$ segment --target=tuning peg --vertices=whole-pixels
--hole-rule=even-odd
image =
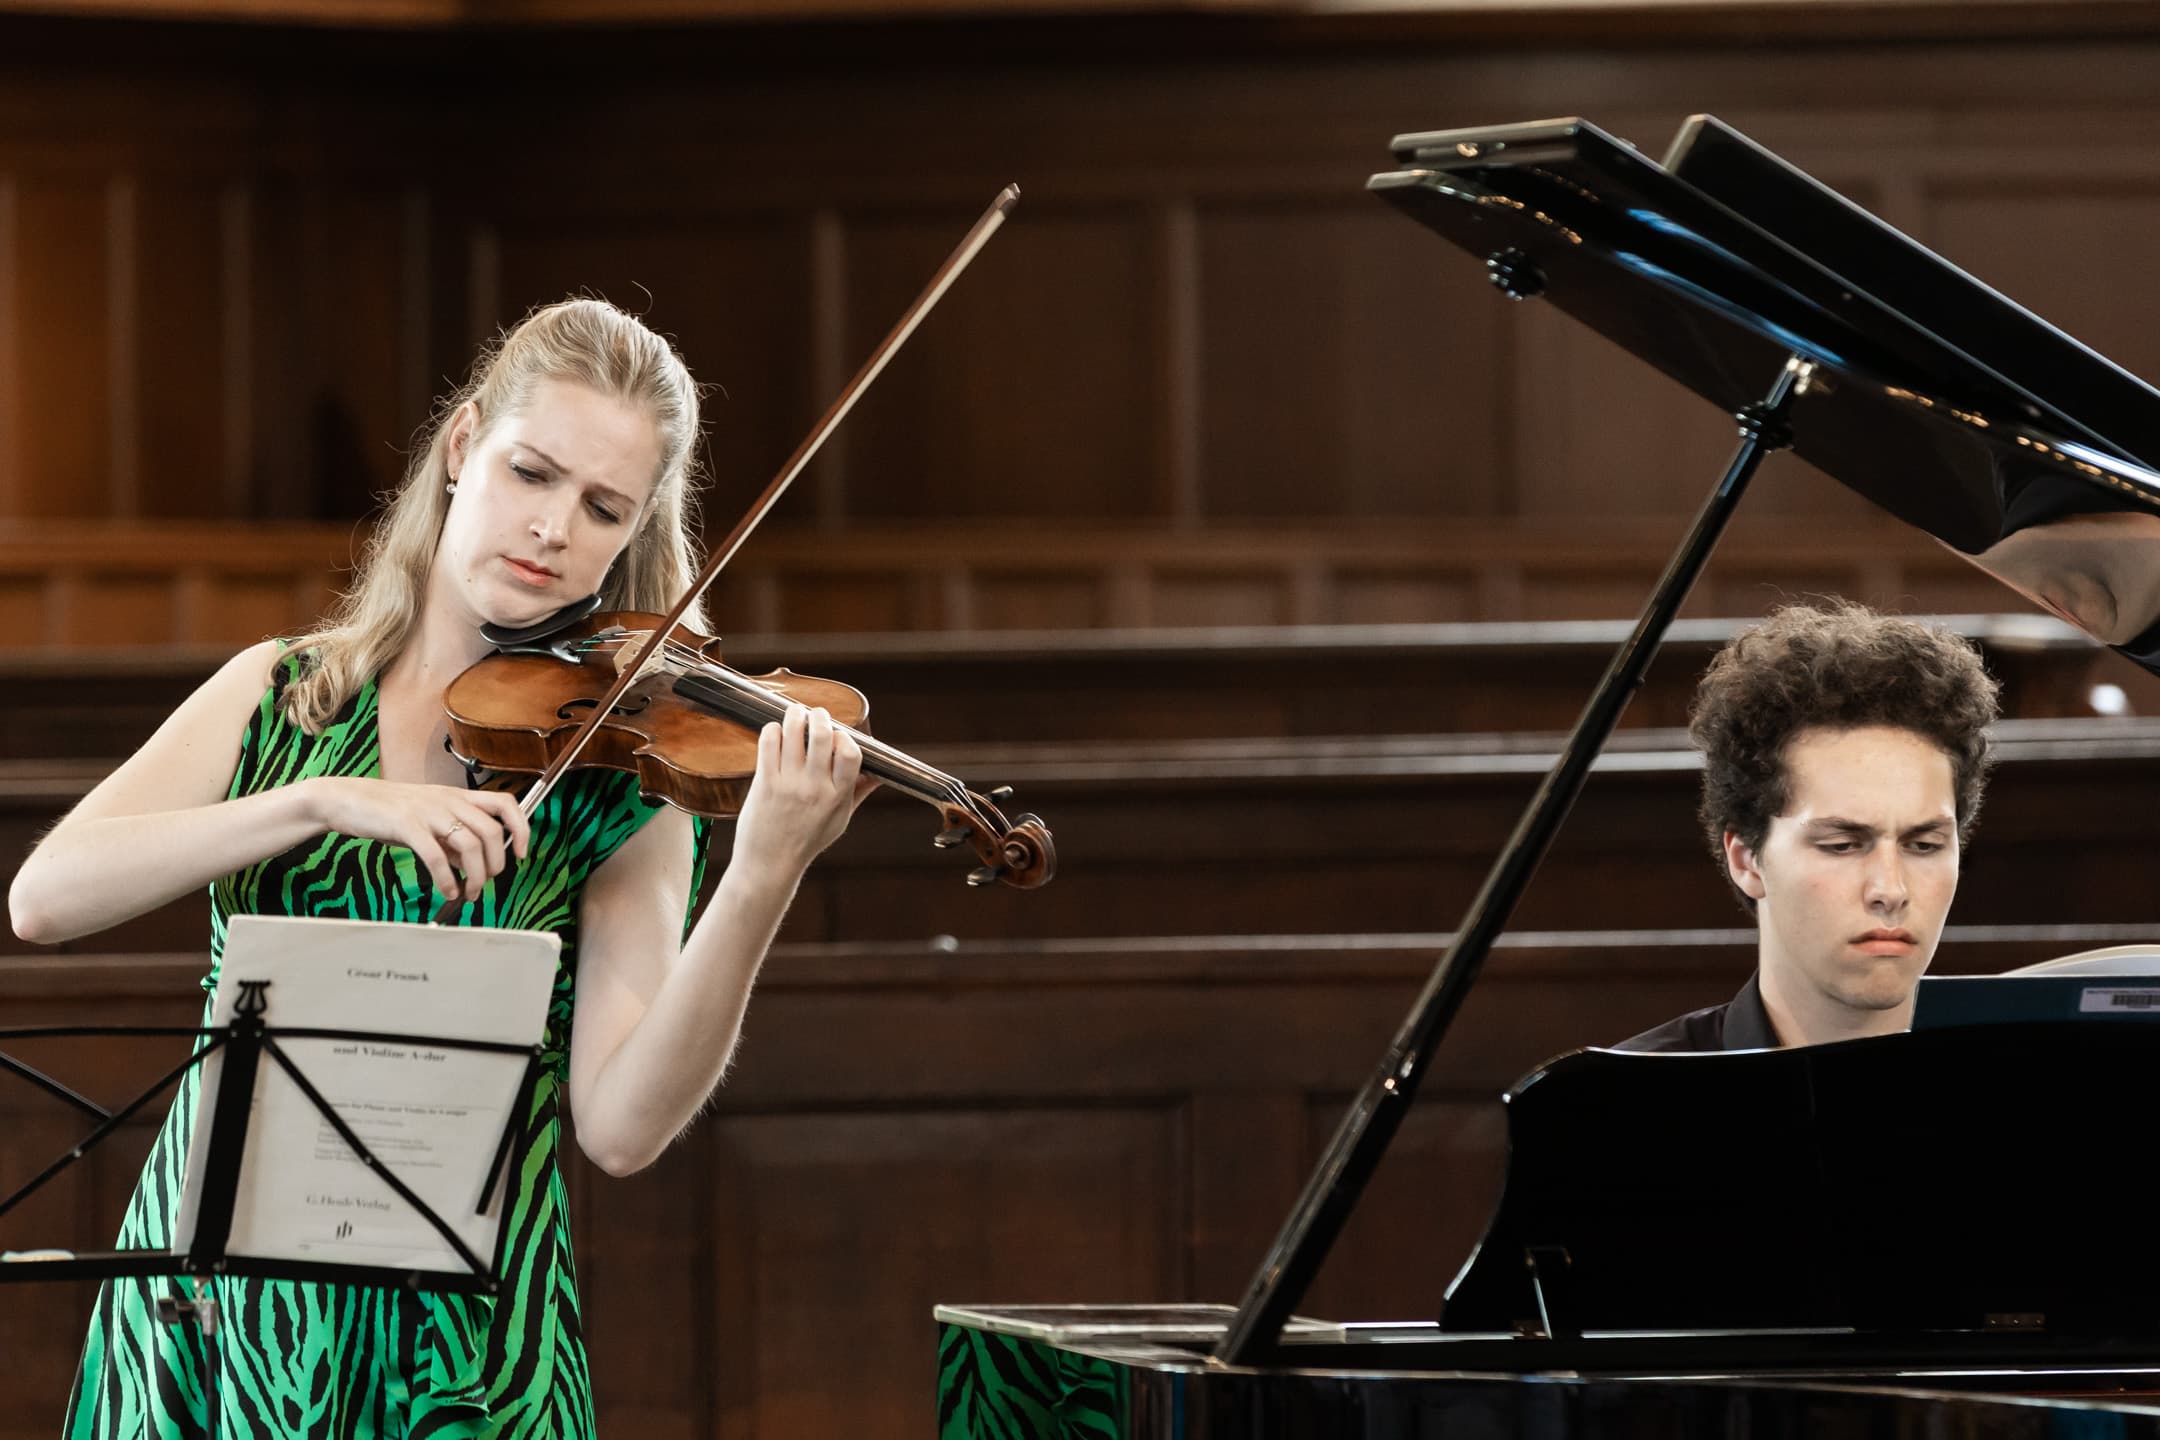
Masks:
[[[996,787],[988,792],[988,797],[992,803],[1001,806],[1009,802],[1014,796],[1014,788],[1009,785]]]
[[[966,883],[972,887],[983,887],[997,883],[1006,874],[1006,867],[997,865],[986,865],[971,871],[966,878]]]
[[[956,826],[945,830],[936,835],[933,842],[937,848],[954,848],[968,842],[972,833],[965,827]]]

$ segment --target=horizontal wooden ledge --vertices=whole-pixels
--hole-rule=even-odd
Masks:
[[[1428,975],[1457,937],[1438,931],[1427,934],[1189,936],[1024,941],[937,939],[923,942],[776,945],[759,982],[762,990],[1136,984],[1280,985],[1287,983],[1406,983]],[[1749,927],[1710,929],[1510,932],[1501,936],[1480,979],[1487,984],[1581,982],[1732,973],[1754,954],[1758,934]],[[2085,949],[2160,940],[2160,926],[2053,924],[1946,926],[1936,973],[1985,973]]]
[[[755,668],[776,665],[930,662],[1003,664],[1069,661],[1156,664],[1284,659],[1377,660],[1446,655],[1611,653],[1631,635],[1635,622],[1621,620],[1411,622],[1407,623],[1248,625],[868,632],[744,633],[720,636],[728,663]],[[0,648],[0,679],[204,677],[235,653],[228,647],[183,644]],[[2005,653],[2082,653],[2100,650],[2099,642],[2061,620],[2039,614],[1971,613],[1910,616]],[[1676,619],[1664,636],[1665,649],[1715,649],[1761,617]]]
[[[997,941],[939,938],[904,942],[786,943],[775,945],[758,984],[760,992],[836,992],[1203,984],[1211,987],[1409,983],[1429,973],[1456,937],[1449,932],[1411,934],[1166,936]],[[1731,974],[1755,951],[1756,931],[1737,928],[1510,932],[1498,940],[1481,984],[1582,983]],[[0,1000],[40,1000],[187,997],[208,969],[206,953],[0,955]],[[1949,925],[1945,930],[1934,973],[1985,974],[2046,958],[2114,945],[2160,941],[2160,924]]]
[[[320,565],[329,569],[349,569],[359,555],[366,531],[351,524],[254,522],[163,521],[152,524],[15,520],[0,521],[0,575],[79,567],[127,572],[157,572],[190,570],[279,572],[298,564]]]
[[[1194,619],[1245,626],[1520,620],[1541,615],[1549,591],[1567,595],[1562,614],[1634,615],[1685,528],[1684,517],[1626,517],[1583,528],[1496,520],[1274,524],[1183,532],[1161,526],[1044,527],[1020,537],[1010,525],[860,526],[835,534],[778,531],[758,537],[715,583],[709,608],[722,632],[772,634],[1189,627]],[[308,628],[330,603],[361,542],[354,527],[40,525],[24,522],[0,528],[0,619],[7,633],[46,648],[170,644],[229,649]],[[1770,594],[1833,591],[1880,599],[1912,595],[1915,607],[1964,608],[1975,586],[1993,592],[1960,557],[1889,521],[1792,535],[1773,526],[1735,527],[1698,596],[1697,612],[1752,612]]]
[[[1452,546],[1491,547],[1570,559],[1644,549],[1663,554],[1678,544],[1688,526],[1686,515],[1599,516],[1594,529],[1543,519],[1517,521],[1478,516],[1385,522],[1325,519],[1278,523],[1224,522],[1199,530],[1164,525],[1071,523],[1018,538],[1005,522],[859,523],[836,533],[778,526],[760,531],[735,563],[823,560],[838,566],[963,562],[1023,570],[1039,556],[1125,554],[1137,558],[1230,561],[1252,558],[1288,560],[1317,553],[1350,553],[1377,558],[1431,556]],[[224,565],[244,557],[323,558],[345,566],[361,553],[369,523],[174,519],[154,522],[0,519],[0,569],[61,564]],[[1798,534],[1765,518],[1737,525],[1718,550],[1802,558],[1848,556],[1858,547],[1890,546],[1963,564],[1916,530],[1885,517],[1841,523],[1836,539]]]
[[[912,754],[950,773],[1053,786],[1096,787],[1109,784],[1170,788],[1241,783],[1385,783],[1409,779],[1475,778],[1543,774],[1558,762],[1564,736],[1553,733],[1468,733],[1406,736],[1282,737],[1213,740],[1048,742],[916,748]],[[2006,720],[1995,727],[1996,752],[2001,766],[2160,760],[2160,717]],[[118,760],[0,760],[0,807],[68,799],[85,793],[116,765]],[[1676,774],[1701,769],[1701,759],[1681,729],[1649,727],[1616,731],[1593,763],[1593,773]]]
[[[954,773],[999,777],[1000,783],[1087,786],[1113,784],[1173,788],[1245,782],[1338,784],[1542,775],[1558,764],[1564,736],[1554,733],[1481,733],[1409,736],[1303,737],[1159,742],[1088,742],[970,746],[964,750],[922,746],[919,756]],[[1994,732],[1999,765],[2160,760],[2160,717],[2001,721]],[[1700,771],[1702,760],[1681,729],[1659,727],[1615,731],[1591,765],[1592,773],[1654,775]]]
[[[726,639],[727,654],[757,659],[920,661],[1112,660],[1122,663],[1214,661],[1232,657],[1378,659],[1453,653],[1610,653],[1632,635],[1635,622],[1624,620],[1557,620],[1247,626],[1177,626],[1075,630],[999,630],[781,635],[744,634]],[[2097,651],[2099,642],[2065,622],[2039,614],[1975,613],[1909,616],[1949,630],[1985,647],[2022,653]],[[1663,635],[1663,647],[1716,648],[1761,617],[1677,619]],[[0,649],[0,676],[15,662],[12,653]],[[90,660],[105,652],[85,650],[76,653]]]

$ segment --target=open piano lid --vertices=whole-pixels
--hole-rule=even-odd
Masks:
[[[2091,1263],[2093,1204],[2140,1193],[2106,1161],[2118,1093],[2143,1093],[2160,1075],[2160,1050],[2140,1031],[2021,1027],[2018,1038],[1955,1030],[1798,1051],[1683,1057],[1583,1054],[1561,1057],[1511,1090],[1509,1185],[1484,1241],[1451,1288],[1443,1324],[1458,1331],[1806,1328],[1912,1336],[2028,1324],[2063,1337],[2151,1333],[2151,1275]],[[1816,367],[1786,412],[1795,453],[2105,643],[2160,672],[2160,473],[2160,393],[1712,118],[1689,120],[1661,166],[1581,120],[1405,135],[1392,144],[1401,169],[1372,177],[1376,194],[1485,262],[1492,281],[1517,300],[1540,296],[1728,412],[1743,411],[1792,356]],[[2015,1203],[1976,1207],[1971,1195],[1999,1196],[2017,1187]],[[2014,1134],[2019,1157],[1988,1158]],[[1893,1196],[1898,1219],[1867,1203]]]
[[[1731,414],[1752,403],[1788,356],[1813,361],[1818,373],[1789,411],[1796,454],[1969,559],[2007,585],[2148,667],[2160,667],[2160,396],[2158,392],[1715,120],[1696,116],[1660,165],[1580,119],[1405,135],[1392,142],[1401,169],[1372,177],[1374,193],[1485,262],[1496,285],[1521,299],[1538,295]]]

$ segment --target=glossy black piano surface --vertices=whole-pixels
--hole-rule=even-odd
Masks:
[[[1430,1326],[1324,1327],[1286,1343],[1266,1366],[1232,1367],[1211,1363],[1206,1352],[1229,1319],[1229,1307],[1217,1307],[1212,1330],[1192,1325],[1194,1306],[1167,1307],[1176,1339],[1152,1339],[1135,1309],[1103,1323],[1099,1307],[940,1307],[939,1436],[944,1440],[991,1436],[1100,1440],[1502,1440],[1688,1440],[2127,1440],[2160,1437],[2160,1407],[2137,1404],[2128,1393],[2160,1382],[2152,1371],[2128,1364],[2113,1370],[2044,1375],[2038,1367],[1962,1369],[1953,1374],[1866,1368],[1826,1355],[1808,1365],[1806,1347],[1789,1337],[1762,1336],[1753,1352],[1735,1347],[1728,1373],[1622,1364],[1609,1371],[1531,1370],[1510,1354],[1546,1342],[1431,1338]],[[1607,1354],[1616,1358],[1626,1343],[1597,1341]]]
[[[1541,1068],[1506,1095],[1511,1156],[1505,1191],[1483,1242],[1452,1288],[1437,1323],[1355,1324],[1294,1320],[1265,1365],[1226,1368],[1207,1361],[1228,1307],[941,1309],[945,1436],[1001,1433],[967,1426],[967,1410],[1094,1408],[1096,1428],[1016,1432],[1129,1436],[1722,1435],[2160,1435],[2160,1355],[2160,1249],[2142,1242],[2151,1200],[2141,1118],[2160,1081],[2160,1031],[2144,1021],[2101,1020],[1941,1029],[1809,1049],[1683,1055],[1578,1051]]]

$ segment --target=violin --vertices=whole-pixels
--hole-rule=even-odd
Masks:
[[[599,718],[578,762],[637,774],[644,794],[700,816],[723,817],[739,813],[756,768],[758,730],[781,717],[789,701],[825,709],[862,747],[864,773],[938,810],[946,825],[933,842],[941,848],[970,845],[982,864],[966,876],[969,884],[1035,889],[1052,879],[1056,859],[1050,832],[1035,814],[1005,818],[995,801],[1010,797],[1009,787],[984,795],[867,733],[868,698],[843,682],[795,674],[784,668],[751,677],[723,663],[716,641],[678,626],[640,673]],[[514,773],[545,773],[579,734],[664,617],[636,612],[599,612],[538,635],[525,631],[461,674],[445,692],[450,748],[467,766]]]
[[[684,616],[1004,219],[1019,197],[1016,185],[1001,191],[721,544],[668,614],[597,613],[598,597],[590,597],[529,628],[511,631],[482,627],[497,651],[460,675],[445,692],[450,747],[470,765],[510,773],[538,772],[518,803],[529,818],[568,770],[585,763],[637,773],[645,792],[707,817],[738,813],[755,770],[757,732],[782,716],[789,700],[823,707],[858,740],[866,773],[938,809],[947,824],[935,841],[944,848],[970,842],[982,864],[967,877],[970,884],[1036,888],[1048,882],[1056,865],[1049,831],[1039,818],[1025,813],[1009,822],[997,808],[1009,788],[982,795],[860,730],[869,704],[853,687],[779,670],[754,678],[724,665],[711,640],[681,626]],[[457,910],[448,899],[434,918],[444,924]]]

